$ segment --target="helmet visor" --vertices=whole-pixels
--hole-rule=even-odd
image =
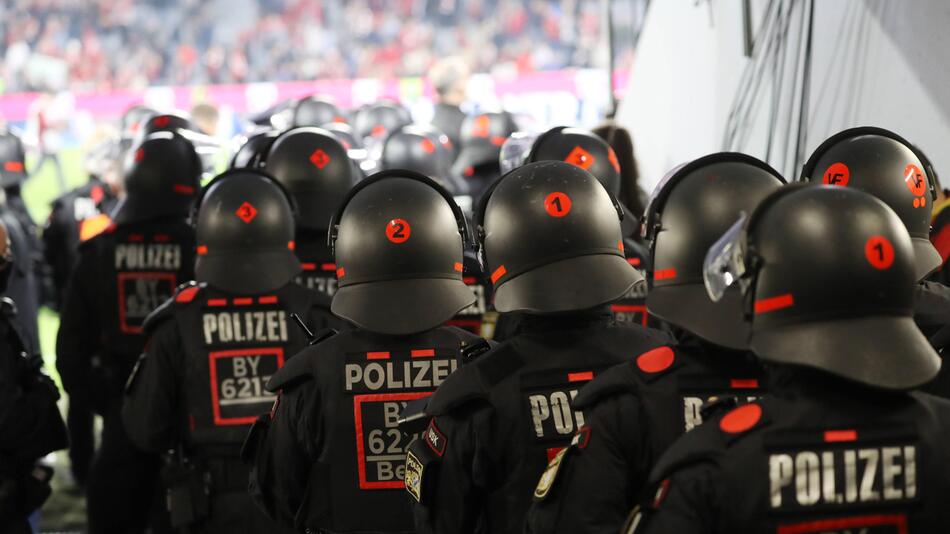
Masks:
[[[711,300],[715,302],[720,301],[728,288],[734,284],[746,282],[747,268],[744,260],[743,243],[747,217],[744,212],[737,221],[729,228],[725,234],[716,241],[708,251],[704,261],[703,270],[704,285]]]
[[[499,157],[502,175],[507,173],[524,164],[539,134],[535,133],[521,132],[515,132],[508,138],[502,146]]]

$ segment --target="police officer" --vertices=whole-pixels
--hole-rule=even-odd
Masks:
[[[411,438],[398,429],[398,416],[407,402],[429,396],[460,363],[463,348],[474,346],[478,338],[459,329],[440,325],[475,299],[462,280],[462,254],[467,232],[463,216],[446,191],[429,178],[409,171],[385,171],[359,183],[334,218],[330,232],[341,286],[333,298],[332,311],[354,325],[353,329],[328,338],[302,352],[269,380],[268,390],[282,392],[271,416],[261,416],[247,442],[246,457],[255,463],[251,489],[271,516],[308,532],[413,532],[411,511],[403,490],[405,452]]]
[[[913,289],[916,271],[912,241],[898,216],[878,199],[851,188],[789,187],[768,197],[711,250],[707,282],[713,297],[729,284],[737,284],[746,300],[746,320],[751,322],[751,349],[771,366],[771,393],[758,402],[741,405],[714,418],[675,443],[652,472],[653,489],[627,531],[694,533],[942,532],[950,528],[950,513],[943,498],[950,489],[950,455],[945,446],[950,436],[950,402],[910,390],[935,377],[941,361],[913,322]]]
[[[303,271],[298,279],[298,283],[331,298],[337,287],[336,270],[326,237],[331,218],[351,188],[357,181],[345,149],[333,135],[325,130],[312,127],[290,129],[278,136],[270,146],[263,160],[263,167],[283,185],[294,198],[298,209],[296,214],[297,252]]]
[[[45,275],[43,267],[43,252],[39,228],[29,212],[21,195],[21,188],[27,179],[24,148],[19,137],[7,130],[0,130],[0,186],[3,190],[0,211],[16,250],[16,266],[11,278],[6,295],[14,299],[18,304],[20,320],[26,329],[26,335],[34,345],[38,346],[38,335],[37,316],[42,297],[42,286]]]
[[[706,156],[675,169],[660,183],[648,204],[644,227],[656,265],[647,275],[651,288],[645,300],[650,312],[671,324],[676,343],[640,354],[602,374],[579,392],[574,406],[584,410],[587,427],[580,432],[577,443],[553,460],[537,485],[527,523],[529,532],[616,533],[648,481],[649,471],[673,440],[702,423],[702,407],[713,398],[736,398],[747,400],[761,394],[764,384],[762,368],[747,350],[748,326],[741,322],[742,300],[736,289],[719,302],[711,302],[702,281],[705,252],[744,212],[751,212],[763,198],[783,185],[784,181],[775,170],[755,158],[737,153],[719,153]]]
[[[131,440],[141,448],[158,453],[170,451],[162,474],[173,526],[195,532],[274,532],[278,529],[251,502],[246,492],[248,473],[239,458],[240,447],[255,416],[268,410],[275,399],[264,387],[269,377],[308,343],[306,333],[294,324],[294,313],[312,328],[326,329],[332,322],[327,299],[292,282],[300,267],[294,252],[294,223],[290,198],[273,179],[259,172],[245,169],[225,172],[208,186],[195,218],[198,256],[195,267],[196,280],[179,288],[174,297],[154,312],[145,323],[149,343],[134,375],[130,378],[122,417]]]
[[[567,445],[586,418],[571,402],[580,387],[604,370],[663,342],[666,338],[639,326],[615,326],[606,305],[644,280],[622,255],[620,209],[595,177],[576,166],[561,162],[542,162],[525,165],[502,177],[483,199],[476,215],[482,260],[494,286],[496,310],[503,313],[527,311],[521,333],[451,375],[429,402],[427,412],[434,416],[422,438],[412,445],[406,459],[406,488],[416,502],[415,517],[417,532],[521,532],[535,482],[550,458]]]
[[[87,490],[90,532],[114,531],[133,532],[144,529],[156,479],[158,459],[139,450],[129,442],[119,416],[123,386],[145,343],[143,327],[146,316],[172,295],[179,284],[193,278],[194,232],[185,220],[199,188],[201,164],[192,144],[175,132],[157,132],[128,154],[124,196],[112,216],[114,224],[80,246],[79,258],[66,291],[57,341],[57,366],[69,397],[92,404],[104,419],[101,447],[93,460]]]
[[[462,177],[468,185],[471,196],[477,200],[484,192],[501,174],[499,159],[501,148],[510,134],[517,130],[513,117],[508,112],[485,113],[469,117],[462,124],[460,138],[460,150],[452,169],[453,174]]]
[[[884,129],[872,127],[860,127],[846,130],[834,135],[819,146],[803,167],[802,180],[835,186],[855,188],[875,196],[887,204],[901,219],[911,236],[918,284],[915,291],[915,320],[926,336],[931,337],[950,323],[950,287],[924,279],[942,265],[942,258],[930,240],[931,216],[937,193],[934,171],[926,157],[913,145],[895,133]]]
[[[621,182],[619,162],[611,147],[601,139],[590,132],[578,128],[556,127],[539,135],[513,134],[503,146],[500,157],[502,171],[506,172],[523,164],[540,161],[563,161],[579,167],[593,174],[614,198],[619,200]],[[633,287],[627,295],[611,304],[611,311],[618,322],[635,323],[656,328],[668,328],[662,322],[647,313],[645,302],[646,284]],[[620,202],[624,215],[621,225],[624,236],[624,253],[629,263],[642,272],[650,270],[650,256],[645,246],[638,241],[627,237],[639,229],[638,219]],[[505,314],[498,319],[494,339],[502,340],[514,335],[520,322],[518,314]]]
[[[119,148],[119,140],[107,135],[95,144],[86,157],[86,169],[89,174],[89,181],[54,200],[50,214],[42,234],[45,261],[51,272],[53,296],[52,303],[55,310],[60,311],[71,272],[78,260],[79,244],[104,231],[112,222],[108,214],[114,209],[117,199],[118,166],[115,159]],[[70,398],[67,420],[70,440],[70,464],[75,480],[80,487],[85,486],[94,449],[94,412],[91,406],[82,403],[82,397]]]
[[[50,496],[52,469],[37,464],[38,460],[51,452],[65,448],[67,444],[66,431],[56,403],[60,395],[52,380],[41,372],[42,360],[21,333],[21,327],[17,324],[15,303],[7,297],[0,300],[0,531],[11,534],[28,534],[33,532],[26,520]],[[0,221],[0,289],[3,289],[14,266],[12,259],[13,252],[4,224]]]
[[[465,102],[468,79],[470,74],[468,66],[460,57],[449,57],[435,63],[430,70],[428,78],[432,85],[435,92],[436,100],[433,111],[432,124],[436,129],[446,134],[452,143],[452,160],[454,160],[459,145],[461,128],[466,116],[460,107]]]

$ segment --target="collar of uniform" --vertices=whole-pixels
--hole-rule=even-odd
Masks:
[[[555,330],[577,329],[586,328],[601,324],[608,324],[612,317],[609,306],[605,305],[585,310],[551,314],[534,314],[524,313],[522,321],[522,327],[526,333]]]

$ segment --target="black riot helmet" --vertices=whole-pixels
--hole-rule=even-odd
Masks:
[[[135,138],[146,120],[158,114],[154,109],[144,105],[134,105],[126,110],[120,119],[120,133],[122,138],[130,141]]]
[[[397,170],[377,173],[356,186],[334,217],[329,237],[336,264],[339,287],[332,300],[333,313],[367,330],[390,335],[403,335],[425,331],[439,326],[476,300],[474,293],[463,281],[463,249],[468,237],[464,216],[447,191],[429,178],[411,171]]]
[[[913,321],[913,301],[915,278],[914,254],[911,238],[897,215],[877,198],[852,188],[798,185],[786,187],[766,197],[748,217],[742,217],[708,252],[705,271],[707,288],[712,298],[722,295],[730,285],[738,285],[745,298],[747,319],[751,321],[750,348],[764,360],[812,367],[868,385],[890,389],[910,389],[934,379],[940,367],[940,359]]]
[[[278,136],[270,147],[264,161],[264,168],[281,183],[294,198],[298,209],[298,227],[316,230],[327,230],[331,217],[337,210],[350,189],[357,181],[352,171],[352,165],[342,144],[328,131],[312,127],[290,129]]]
[[[357,138],[353,128],[348,123],[340,122],[331,122],[320,125],[319,127],[332,133],[348,151],[362,148],[361,140]]]
[[[142,121],[137,133],[133,146],[139,144],[143,139],[151,134],[158,132],[199,132],[198,128],[190,119],[183,115],[178,113],[164,113],[152,115]]]
[[[183,218],[187,216],[200,189],[200,180],[202,172],[202,163],[192,143],[177,133],[166,131],[151,134],[139,145],[126,154],[124,181],[124,195],[111,217],[118,224],[138,222],[162,217],[179,216]]]
[[[411,117],[407,109],[396,103],[387,101],[381,101],[362,109],[357,113],[354,126],[357,136],[361,139],[373,138],[381,141],[391,132],[412,122]]]
[[[267,129],[251,134],[232,157],[229,168],[233,169],[238,168],[254,168],[259,166],[274,140],[281,133],[277,130]]]
[[[0,130],[0,187],[5,188],[21,185],[27,178],[25,166],[25,155],[23,145],[19,137],[7,130]]]
[[[459,193],[449,179],[452,156],[450,144],[446,135],[432,128],[414,125],[409,125],[392,132],[387,138],[383,146],[381,161],[382,169],[406,169],[415,171],[430,177],[449,189],[454,195]]]
[[[513,117],[507,112],[500,113],[484,113],[466,118],[462,125],[460,136],[460,151],[454,163],[454,168],[456,173],[463,176],[471,176],[477,172],[477,168],[489,165],[499,167],[499,157],[502,147],[509,135],[517,130]]]
[[[522,166],[501,177],[482,197],[475,215],[481,260],[494,288],[494,307],[501,312],[525,311],[532,313],[551,313],[591,308],[620,298],[634,285],[643,281],[642,276],[625,260],[620,225],[621,209],[594,176],[579,167],[562,162],[546,161]]]
[[[278,289],[293,279],[300,271],[299,262],[295,254],[293,200],[275,179],[258,170],[236,169],[221,174],[208,185],[198,203],[197,212],[192,218],[196,227],[197,257],[195,268],[196,280],[233,293],[257,294]]]
[[[556,127],[540,135],[533,143],[528,153],[524,155],[523,163],[551,160],[564,161],[585,169],[597,178],[612,196],[619,198],[621,182],[619,161],[612,148],[602,139],[589,131],[578,128]],[[638,226],[637,217],[621,204],[624,209],[624,219],[621,224],[625,236],[634,233]]]
[[[886,203],[902,220],[911,236],[914,248],[917,278],[922,279],[942,265],[942,258],[929,239],[932,209],[936,195],[935,181],[932,169],[917,148],[895,133],[880,128],[860,127],[846,130],[834,135],[819,146],[803,167],[802,180],[858,189],[874,196]]]
[[[748,348],[749,325],[742,322],[742,300],[738,289],[729,290],[719,302],[711,301],[703,284],[703,264],[708,248],[744,213],[751,213],[762,199],[785,184],[784,180],[777,171],[758,159],[743,154],[725,152],[708,155],[676,168],[665,177],[652,194],[643,218],[644,237],[649,241],[652,266],[647,276],[650,287],[646,300],[650,313],[718,345],[739,349]]]
[[[318,127],[328,123],[338,122],[345,123],[346,121],[342,111],[331,101],[325,98],[317,96],[309,96],[303,98],[296,102],[293,113],[292,122],[293,127],[311,126]]]

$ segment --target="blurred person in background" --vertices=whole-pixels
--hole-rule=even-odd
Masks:
[[[465,119],[465,114],[460,108],[465,100],[469,73],[468,65],[460,57],[450,57],[436,63],[429,71],[429,79],[436,93],[434,114],[431,123],[440,131],[448,136],[453,148],[453,161],[458,152],[462,124]]]
[[[66,193],[67,187],[59,154],[63,146],[64,136],[68,133],[70,108],[69,99],[65,94],[55,95],[48,93],[44,93],[31,103],[29,113],[28,129],[35,137],[38,156],[33,173],[39,173],[48,162],[53,166],[61,193]]]
[[[193,278],[195,246],[193,229],[186,221],[198,190],[203,167],[193,144],[177,133],[162,131],[152,133],[129,154],[124,182],[125,194],[112,215],[115,223],[82,244],[66,291],[56,345],[57,365],[64,387],[72,400],[89,404],[104,418],[101,445],[91,464],[87,487],[87,509],[90,533],[109,532],[135,533],[144,531],[150,521],[161,522],[162,514],[150,513],[158,481],[159,458],[137,448],[128,437],[120,416],[123,387],[145,344],[144,325],[146,316],[173,295],[177,285]]]
[[[7,534],[28,534],[32,532],[27,518],[44,503],[51,493],[52,469],[38,463],[48,453],[68,447],[65,428],[56,403],[59,398],[59,392],[52,380],[42,372],[42,359],[28,340],[22,336],[22,330],[16,319],[16,305],[11,299],[4,297],[0,302],[0,532]],[[0,221],[0,290],[4,288],[14,267],[14,252],[4,224]]]
[[[190,115],[192,120],[198,128],[198,131],[206,135],[213,137],[217,135],[220,116],[218,108],[211,104],[207,103],[201,103],[192,107]]]

